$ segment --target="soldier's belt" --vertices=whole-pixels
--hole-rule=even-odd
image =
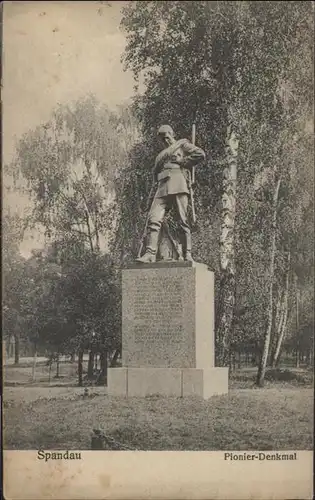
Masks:
[[[173,166],[166,169],[159,173],[157,177],[158,181],[160,181],[168,178],[171,176],[171,172],[175,170],[181,170],[181,168],[179,165],[175,165],[175,163]]]
[[[168,162],[166,162],[164,167],[163,171],[166,170],[181,169],[181,166],[177,163],[170,161]]]
[[[160,181],[170,178],[170,171],[164,171],[160,173],[159,173],[157,177],[158,181]]]

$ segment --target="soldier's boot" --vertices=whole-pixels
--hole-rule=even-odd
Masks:
[[[159,232],[157,231],[150,231],[148,235],[148,242],[145,253],[142,257],[136,259],[137,262],[144,263],[149,263],[156,262],[156,257],[158,241]]]
[[[184,259],[185,261],[194,262],[194,260],[192,256],[191,251],[186,251],[185,257]]]
[[[186,233],[184,236],[183,241],[183,251],[184,259],[185,261],[194,262],[191,251],[191,235]]]
[[[144,263],[151,263],[156,262],[156,252],[154,253],[149,249],[147,249],[145,253],[142,257],[136,259],[137,262]]]

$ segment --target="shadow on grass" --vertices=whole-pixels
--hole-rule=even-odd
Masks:
[[[282,370],[280,369],[270,369],[266,374],[265,379],[268,381],[275,382],[279,381],[280,382],[288,382],[295,383],[299,385],[311,385],[313,381],[313,376],[312,371],[302,371],[300,372],[287,369]]]
[[[4,366],[5,370],[13,370],[25,368],[29,368],[33,365],[29,362],[19,362],[18,364],[10,363],[5,364]],[[36,367],[43,367],[48,366],[47,363],[47,361],[39,361],[36,363]]]
[[[301,386],[307,388],[311,388],[313,385],[313,373],[312,369],[292,369],[284,368],[286,369],[277,368],[271,369],[271,368],[266,371],[265,380],[265,386],[270,388],[281,385],[288,388]],[[230,374],[229,384],[230,388],[241,388],[239,389],[253,388],[256,386],[257,370],[251,369],[243,370],[232,372]]]
[[[42,380],[39,379],[34,382],[30,382],[28,381],[24,382],[6,381],[4,382],[4,386],[7,387],[38,387],[57,388],[78,387],[79,387],[78,382],[70,382],[66,381],[65,383],[50,382],[49,384],[46,379],[42,381]]]

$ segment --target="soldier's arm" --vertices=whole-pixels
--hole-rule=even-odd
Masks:
[[[184,157],[181,163],[181,166],[188,168],[196,165],[204,160],[205,160],[205,153],[201,148],[196,146],[188,141],[183,146]]]

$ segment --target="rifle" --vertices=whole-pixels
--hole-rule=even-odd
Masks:
[[[195,183],[195,166],[193,166],[191,172],[190,177],[189,190],[191,203],[192,215],[192,219],[194,225],[196,222],[196,216],[194,202],[194,198],[193,187]],[[192,144],[195,144],[196,127],[194,123],[192,126]]]
[[[151,204],[151,205],[148,210],[147,214],[144,228],[141,240],[141,243],[138,252],[137,258],[140,258],[141,256],[142,251],[145,237],[146,237],[148,221],[149,219],[150,209],[153,203],[154,199],[154,197]],[[153,184],[150,191],[148,198],[148,205],[149,205],[155,185],[156,184]]]

